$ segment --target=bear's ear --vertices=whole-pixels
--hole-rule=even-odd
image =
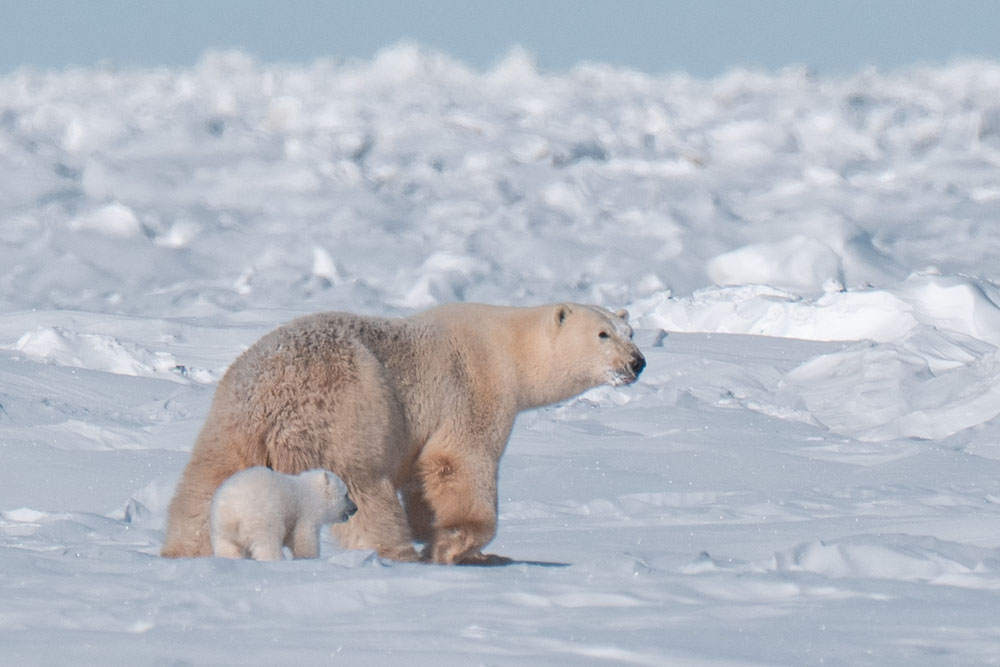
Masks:
[[[618,310],[614,313],[618,318],[623,319],[627,323],[629,318],[629,314],[627,310],[623,309]]]
[[[572,310],[566,304],[561,304],[556,307],[555,312],[554,319],[556,326],[561,326]]]

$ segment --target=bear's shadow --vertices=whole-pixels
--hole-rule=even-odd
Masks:
[[[570,563],[551,561],[519,560],[494,554],[483,554],[483,558],[479,558],[472,560],[461,561],[456,565],[471,567],[498,567],[522,565],[545,567],[569,567]]]

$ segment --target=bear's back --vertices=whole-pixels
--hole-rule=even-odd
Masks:
[[[406,319],[370,317],[339,312],[322,312],[298,318],[268,333],[242,354],[230,367],[223,382],[238,391],[249,391],[256,385],[262,375],[280,372],[291,375],[309,365],[319,362],[350,367],[360,347],[365,349],[393,373],[406,373],[413,359],[426,356],[427,343],[441,338],[426,324],[413,322]]]

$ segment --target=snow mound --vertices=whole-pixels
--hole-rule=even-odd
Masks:
[[[933,538],[904,535],[875,536],[863,535],[829,542],[817,540],[798,545],[775,555],[770,569],[779,573],[808,572],[834,578],[868,578],[992,588],[1000,587],[1000,579],[997,575],[1000,564],[1000,552],[951,543]]]
[[[991,420],[1000,414],[1000,352],[995,348],[967,339],[956,345],[948,338],[931,331],[910,338],[900,344],[856,344],[840,352],[818,356],[785,375],[776,396],[777,401],[807,414],[836,433],[853,437],[861,441],[880,441],[909,437],[938,440]],[[950,355],[944,369],[934,363],[938,352],[950,344],[961,351]],[[961,357],[967,357],[966,363],[955,363]]]
[[[819,341],[855,342],[838,351],[819,355],[783,375],[773,393],[765,389],[740,403],[768,414],[822,425],[834,432],[864,441],[883,441],[902,438],[942,439],[1000,416],[1000,309],[991,294],[995,292],[994,284],[965,277],[917,273],[893,288],[838,290],[835,285],[819,296],[804,296],[771,286],[751,285],[706,288],[681,299],[662,292],[632,304],[633,321],[641,327],[656,327],[671,331],[758,335]]]
[[[915,275],[906,280],[899,288],[899,294],[911,307],[915,317],[923,324],[942,330],[956,332],[1000,346],[1000,306],[986,291],[996,291],[993,285],[961,276]]]
[[[840,257],[830,246],[818,239],[799,235],[795,235],[787,239],[772,243],[752,244],[714,257],[707,262],[707,274],[717,285],[733,285],[758,284],[807,291],[836,280],[838,284],[843,282],[843,269]]]
[[[834,289],[817,298],[804,297],[779,288],[761,285],[745,285],[737,287],[711,287],[700,290],[688,297],[678,298],[662,293],[634,303],[629,308],[638,326],[645,328],[660,328],[670,331],[748,334],[823,341],[894,340],[904,337],[916,327],[917,322],[908,304],[890,291],[878,290],[841,291]]]
[[[824,341],[849,341],[868,340],[883,342],[902,340],[922,326],[955,332],[1000,346],[1000,308],[988,294],[986,285],[980,281],[959,276],[913,275],[896,287],[843,290],[837,282],[828,282],[826,292],[818,296],[805,296],[772,286],[758,284],[704,288],[687,297],[674,297],[668,293],[660,293],[633,303],[629,309],[638,326],[684,332],[740,333]]]
[[[152,352],[138,345],[125,343],[107,335],[82,333],[59,327],[41,327],[25,334],[12,347],[27,358],[67,367],[82,368],[130,376],[163,377],[181,379],[177,374],[179,366],[171,354],[164,352]]]
[[[84,230],[93,231],[113,237],[128,239],[139,235],[142,231],[142,227],[134,211],[128,207],[119,203],[111,203],[82,216],[70,220],[69,225],[70,229],[74,231]]]

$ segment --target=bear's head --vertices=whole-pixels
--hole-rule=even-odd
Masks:
[[[349,496],[347,486],[340,477],[330,471],[318,469],[302,472],[302,476],[310,487],[311,491],[320,499],[323,507],[323,517],[325,522],[340,522],[347,521],[357,510],[357,506]]]
[[[555,366],[563,375],[568,397],[602,384],[618,386],[634,383],[645,366],[645,358],[632,340],[633,331],[628,322],[628,313],[624,310],[613,312],[600,307],[580,304],[559,304],[552,307],[550,325],[554,333],[552,353],[557,357]]]

